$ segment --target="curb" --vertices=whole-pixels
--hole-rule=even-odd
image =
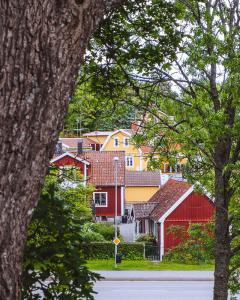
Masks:
[[[148,271],[144,272],[140,271],[118,271],[120,272],[114,271],[104,271],[100,272],[96,271],[98,273],[104,278],[100,280],[102,281],[143,281],[174,281],[185,282],[183,281],[195,282],[214,281],[213,272],[199,271],[191,271],[187,273],[189,271],[174,271],[170,272],[166,271]]]
[[[121,277],[115,278],[117,277],[111,278],[112,277],[108,277],[100,280],[103,281],[184,281],[182,282],[187,281],[197,282],[202,281],[214,281],[214,279],[212,278],[186,278],[170,277],[158,278],[154,277],[150,278],[152,277],[145,278],[139,277],[131,278],[133,277],[126,278],[128,277]]]

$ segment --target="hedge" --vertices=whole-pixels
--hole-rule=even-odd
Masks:
[[[96,242],[94,243],[90,243],[83,245],[83,251],[85,255],[86,259],[113,259],[114,257],[114,249],[115,245],[111,242]],[[139,260],[143,259],[144,253],[144,244],[142,243],[120,243],[118,246],[118,253],[124,254],[123,255],[123,259],[128,260]]]

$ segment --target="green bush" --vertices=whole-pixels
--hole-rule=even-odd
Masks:
[[[92,227],[94,231],[102,235],[106,241],[112,241],[114,239],[115,235],[115,229],[113,225],[113,224],[106,222],[96,222],[98,223],[93,223]],[[118,232],[118,237],[119,235],[119,230]]]
[[[114,248],[115,246],[113,242],[98,242],[94,243],[89,243],[84,245],[84,253],[86,253],[86,258],[89,259],[113,259],[114,257]],[[118,252],[122,254],[123,254],[123,259],[128,260],[139,260],[143,259],[144,247],[145,246],[141,243],[121,243],[118,247]]]
[[[113,241],[113,240],[115,236],[115,229],[113,225],[113,224],[105,222],[98,222],[94,223],[92,222],[88,222],[83,225],[82,234],[82,236],[84,240],[86,243],[93,242],[100,242]],[[119,228],[118,231],[118,236],[120,235],[119,232]]]
[[[82,234],[82,239],[85,240],[83,241],[88,243],[93,242],[104,242],[106,241],[104,237],[100,234],[97,232],[88,231],[84,231]]]
[[[155,237],[151,234],[144,234],[139,237],[138,238],[136,241],[139,242],[152,243],[152,244],[156,243],[156,241]]]

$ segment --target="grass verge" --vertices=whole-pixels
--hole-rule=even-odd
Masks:
[[[133,261],[124,261],[124,259],[120,265],[119,263],[116,269],[114,265],[114,260],[88,260],[87,265],[89,269],[94,270],[186,270],[184,271],[191,270],[213,270],[214,266],[211,264],[183,264],[171,262],[152,262],[147,260]]]

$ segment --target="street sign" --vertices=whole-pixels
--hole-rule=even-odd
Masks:
[[[113,241],[113,243],[117,246],[120,242],[121,241],[117,238],[116,237]]]

